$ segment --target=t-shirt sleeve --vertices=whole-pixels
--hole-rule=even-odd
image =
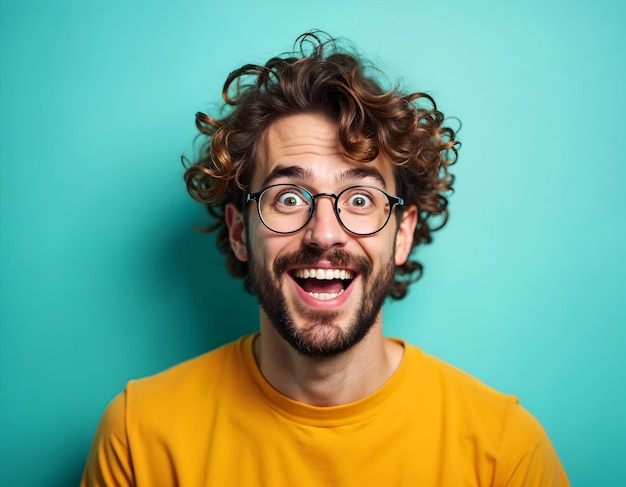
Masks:
[[[135,484],[125,424],[125,393],[121,393],[108,405],[101,419],[94,438],[83,474],[80,487],[103,487],[108,486],[131,487]]]
[[[511,409],[508,415],[501,443],[503,463],[503,468],[498,469],[495,485],[503,487],[569,487],[569,482],[556,452],[546,432],[536,419],[527,411],[518,405]]]

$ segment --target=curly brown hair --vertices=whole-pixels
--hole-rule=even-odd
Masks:
[[[231,249],[224,214],[226,204],[232,202],[241,207],[249,187],[260,141],[266,129],[272,122],[285,115],[303,113],[318,113],[328,116],[337,123],[339,140],[347,157],[364,163],[374,160],[381,152],[394,163],[397,193],[405,200],[405,205],[417,205],[419,215],[412,246],[432,242],[432,232],[442,228],[448,219],[448,201],[445,195],[452,190],[453,177],[448,168],[456,162],[459,145],[453,129],[444,125],[444,115],[438,110],[432,97],[424,93],[403,94],[397,86],[386,91],[370,72],[381,74],[354,53],[338,47],[337,41],[324,33],[317,31],[300,35],[294,46],[294,52],[271,58],[264,66],[248,64],[230,73],[224,85],[222,95],[229,113],[219,120],[198,111],[196,115],[196,126],[206,139],[196,163],[190,164],[183,158],[187,167],[184,177],[188,191],[194,199],[205,204],[214,221],[205,231],[217,231],[217,248],[225,255],[228,271],[236,277],[247,277],[249,263],[238,261]],[[418,261],[409,259],[405,264],[396,267],[390,297],[400,299],[406,295],[409,284],[421,277],[423,266]],[[247,278],[246,289],[251,291]]]

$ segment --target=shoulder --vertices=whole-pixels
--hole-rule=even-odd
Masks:
[[[531,413],[521,406],[517,397],[500,392],[469,374],[410,345],[406,347],[413,370],[414,385],[423,397],[421,401],[437,404],[432,408],[439,411],[442,424],[441,428],[454,431],[454,436],[468,440],[480,453],[475,452],[478,456],[494,459],[496,467],[494,474],[498,485],[517,486],[527,485],[548,486],[562,486],[569,485],[557,455],[544,429]]]
[[[409,367],[406,374],[410,382],[403,387],[409,387],[419,409],[427,411],[431,417],[440,417],[446,428],[456,431],[460,435],[473,438],[490,449],[499,450],[501,442],[513,431],[518,431],[531,436],[537,433],[540,426],[533,417],[520,406],[518,397],[500,392],[471,375],[413,346],[407,346],[406,351]]]
[[[174,451],[178,455],[192,446],[200,452],[201,446],[192,444],[206,440],[198,431],[210,431],[212,418],[220,407],[216,399],[223,396],[222,391],[228,388],[225,384],[242,389],[246,387],[245,359],[243,349],[250,337],[244,337],[238,341],[184,362],[154,375],[129,382],[124,390],[110,402],[101,418],[93,443],[81,485],[111,485],[106,479],[114,479],[117,486],[135,485],[133,477],[141,477],[144,482],[137,478],[137,484],[155,485],[154,478],[170,485],[176,483],[175,479],[170,477],[174,471],[171,460]],[[235,401],[226,398],[227,407]]]
[[[244,354],[243,349],[250,337],[244,337],[235,342],[227,344],[209,352],[176,365],[154,375],[135,380],[128,381],[125,391],[127,412],[131,413],[145,406],[151,410],[160,410],[186,403],[192,403],[209,396],[222,388],[225,382],[240,381],[244,375]]]
[[[417,347],[410,345],[405,345],[406,351],[412,371],[412,375],[418,387],[422,390],[427,390],[430,394],[439,396],[444,402],[467,408],[478,407],[501,410],[504,415],[513,406],[519,404],[518,397],[500,392],[468,373],[436,357],[426,353]]]
[[[134,389],[148,391],[152,389],[158,390],[164,387],[171,387],[184,386],[187,381],[192,381],[200,377],[207,379],[207,374],[218,370],[228,363],[236,360],[238,344],[246,338],[239,339],[239,341],[227,344],[211,351],[177,364],[153,375],[129,381],[129,386]]]

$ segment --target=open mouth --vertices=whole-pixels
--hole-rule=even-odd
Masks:
[[[291,272],[291,276],[300,287],[307,293],[314,298],[320,300],[328,300],[333,299],[342,294],[348,287],[351,283],[354,277],[354,271],[343,269],[333,269],[307,268],[305,269],[297,269]]]

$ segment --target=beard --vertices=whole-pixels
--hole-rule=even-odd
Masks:
[[[255,257],[252,249],[248,247],[248,276],[250,286],[258,298],[260,305],[279,334],[290,346],[303,355],[313,357],[330,357],[338,355],[348,350],[361,341],[368,333],[375,322],[385,299],[389,294],[392,287],[394,274],[394,262],[392,254],[387,264],[376,275],[372,275],[372,263],[364,257],[354,256],[344,250],[336,249],[327,252],[310,248],[277,258],[271,271],[265,268]],[[281,280],[285,278],[286,270],[293,266],[314,267],[322,256],[334,267],[348,267],[357,271],[362,283],[362,292],[361,301],[347,327],[341,327],[336,321],[339,311],[312,311],[300,303],[296,305],[298,313],[309,318],[307,322],[299,327],[295,324],[292,313],[287,307],[286,300],[280,286]]]

